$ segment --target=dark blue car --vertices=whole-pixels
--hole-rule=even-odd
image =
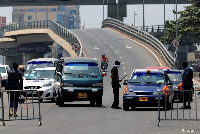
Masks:
[[[156,70],[157,69],[152,70],[144,69],[134,69],[130,80],[125,80],[123,84],[127,86],[124,90],[123,95],[123,109],[127,111],[130,106],[133,110],[136,107],[158,107],[158,102],[159,92],[160,94],[160,106],[162,106],[165,110],[165,105],[167,109],[171,108],[171,104],[173,99],[173,92],[171,91],[173,88],[173,84],[170,80],[167,74],[164,73],[164,71]]]

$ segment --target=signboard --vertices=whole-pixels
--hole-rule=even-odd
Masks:
[[[75,42],[73,43],[72,44],[72,48],[75,52],[76,51],[80,50],[81,46],[80,46],[79,42]]]
[[[2,27],[6,27],[6,17],[0,17],[0,29]]]
[[[175,38],[172,42],[173,47],[177,48],[176,47],[176,40]],[[177,47],[181,46],[180,45],[179,41],[177,39]]]

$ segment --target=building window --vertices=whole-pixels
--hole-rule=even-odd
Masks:
[[[56,9],[51,9],[51,11],[56,11]]]
[[[76,14],[76,10],[71,10],[71,14]]]
[[[41,12],[45,12],[45,9],[40,9]]]
[[[64,7],[63,6],[59,6],[58,9],[58,11],[64,11]]]
[[[33,9],[29,9],[30,12],[33,12],[35,10]]]
[[[28,20],[32,20],[32,16],[28,16]]]

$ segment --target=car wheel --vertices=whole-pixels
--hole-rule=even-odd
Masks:
[[[64,102],[61,96],[60,95],[59,91],[58,94],[58,103],[59,107],[62,107],[64,104]]]
[[[102,105],[102,96],[98,98],[96,102],[96,106],[99,107],[103,106]]]
[[[95,106],[95,101],[93,100],[90,101],[90,106],[93,107]]]
[[[20,101],[19,99],[19,103],[23,103],[25,102],[25,99],[21,99],[21,102]]]
[[[125,103],[123,103],[123,110],[128,111],[129,110],[129,106]]]

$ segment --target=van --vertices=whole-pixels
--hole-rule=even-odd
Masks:
[[[24,77],[28,76],[28,75],[33,69],[47,67],[55,67],[56,65],[56,61],[57,63],[58,59],[52,58],[36,58],[38,59],[33,59],[27,62],[24,74]]]
[[[54,93],[55,91],[55,100],[57,105],[62,106],[64,105],[64,102],[77,101],[90,101],[90,105],[93,106],[101,107],[102,106],[103,86],[103,76],[106,74],[101,72],[98,61],[96,59],[92,58],[78,57],[80,58],[73,58],[67,57],[69,58],[63,58],[58,62],[56,67],[57,69],[57,80],[58,80],[60,84],[58,84],[55,88]]]
[[[10,69],[9,65],[0,65],[1,81],[1,86],[7,88],[8,80],[8,75],[10,71]]]

